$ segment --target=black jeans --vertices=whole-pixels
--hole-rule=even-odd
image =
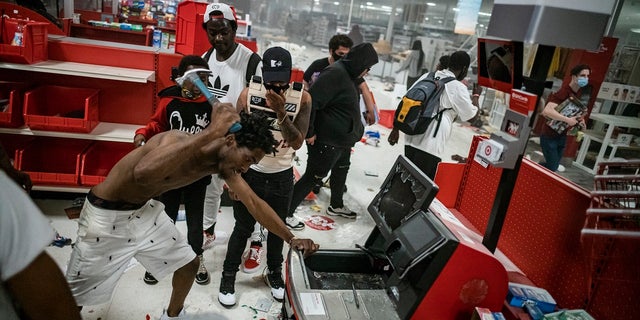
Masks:
[[[284,171],[276,173],[263,173],[250,169],[242,175],[245,180],[254,192],[262,199],[269,204],[282,220],[283,222],[289,209],[294,181],[293,167]],[[233,201],[235,224],[233,231],[229,239],[227,251],[223,267],[223,272],[227,274],[231,273],[235,274],[239,269],[247,240],[253,231],[256,220],[249,212],[245,205],[239,201]],[[283,240],[274,233],[269,231],[267,238],[267,265],[270,270],[280,270],[283,262]]]
[[[405,156],[411,161],[424,173],[431,179],[434,180],[437,169],[438,164],[441,162],[441,158],[426,152],[418,149],[411,146],[405,145]]]
[[[307,144],[308,156],[307,164],[305,172],[295,184],[293,192],[293,196],[289,213],[290,216],[316,184],[322,184],[322,181],[331,170],[331,177],[330,186],[331,192],[330,205],[333,207],[343,207],[343,195],[346,179],[350,165],[351,147],[336,147],[316,142],[312,145]]]
[[[193,250],[197,255],[201,255],[203,251],[202,247],[203,241],[203,223],[204,201],[207,185],[211,182],[211,177],[207,176],[193,183],[183,187],[165,192],[160,196],[160,200],[165,206],[165,211],[170,218],[175,222],[177,218],[180,205],[183,199],[184,200],[187,228],[187,239]]]

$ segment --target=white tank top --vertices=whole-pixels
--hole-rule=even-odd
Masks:
[[[249,112],[260,110],[266,114],[270,121],[270,129],[278,143],[276,154],[266,154],[264,158],[257,164],[251,166],[251,168],[259,172],[266,173],[274,173],[283,171],[291,168],[295,150],[287,144],[282,135],[278,122],[277,114],[271,109],[266,106],[266,96],[267,89],[264,88],[260,77],[254,77],[249,86],[247,100]],[[292,82],[290,87],[285,94],[285,109],[288,117],[293,122],[298,115],[302,96],[303,84],[298,82]]]

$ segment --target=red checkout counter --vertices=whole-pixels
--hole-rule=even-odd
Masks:
[[[474,307],[483,307],[495,311],[501,311],[508,287],[507,272],[503,266],[481,243],[481,238],[466,227],[438,201],[433,199],[439,188],[401,154],[391,169],[379,191],[367,209],[376,224],[364,245],[356,245],[357,249],[333,250],[321,250],[305,259],[300,251],[290,250],[286,264],[286,291],[283,312],[284,319],[312,320],[321,319],[428,319],[443,320],[470,319]]]

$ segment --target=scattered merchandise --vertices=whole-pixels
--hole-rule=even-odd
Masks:
[[[63,247],[69,245],[71,245],[72,241],[70,238],[68,238],[61,236],[57,231],[56,234],[55,238],[50,245],[62,248]]]
[[[596,320],[584,310],[580,309],[574,310],[564,310],[552,313],[547,314],[541,319],[548,320]]]
[[[526,302],[531,302],[544,313],[548,313],[554,311],[556,304],[556,302],[546,289],[510,282],[508,288],[507,300],[510,305],[520,307],[524,307]]]
[[[367,176],[378,177],[378,173],[373,171],[365,170],[365,175]]]
[[[471,320],[505,320],[505,319],[504,315],[500,312],[493,312],[487,308],[476,307],[474,310]]]

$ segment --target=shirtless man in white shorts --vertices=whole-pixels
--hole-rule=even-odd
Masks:
[[[78,306],[93,305],[108,302],[129,261],[134,257],[149,271],[159,279],[173,272],[173,289],[168,307],[160,319],[170,319],[184,315],[183,304],[193,283],[199,263],[185,236],[180,233],[164,212],[162,202],[151,199],[166,191],[184,186],[205,176],[216,173],[222,176],[257,220],[271,232],[275,233],[286,242],[308,254],[315,252],[319,247],[311,239],[296,239],[275,212],[251,190],[239,174],[247,171],[250,165],[258,163],[267,152],[272,153],[277,143],[269,129],[268,120],[259,114],[238,115],[231,104],[218,104],[214,109],[212,117],[213,121],[205,130],[195,136],[175,129],[158,134],[141,147],[135,149],[120,160],[112,169],[104,181],[90,190],[79,218],[78,237],[71,256],[67,272],[67,279]],[[243,128],[235,133],[228,133],[230,126],[239,120]]]

